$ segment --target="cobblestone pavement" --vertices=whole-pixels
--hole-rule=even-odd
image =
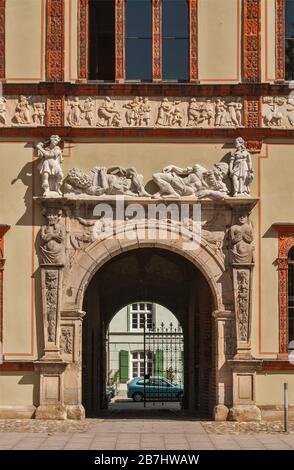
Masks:
[[[120,419],[88,419],[81,421],[0,420],[0,450],[115,450],[222,450],[261,449],[294,450],[294,429],[287,434],[277,430],[282,428],[280,423],[226,423],[204,422],[189,420]]]

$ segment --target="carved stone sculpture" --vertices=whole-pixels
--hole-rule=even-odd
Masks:
[[[63,179],[63,174],[61,165],[62,163],[62,153],[61,149],[58,144],[60,143],[60,137],[56,135],[52,135],[49,140],[44,143],[38,143],[37,145],[38,157],[40,158],[40,162],[38,168],[42,178],[42,187],[44,191],[43,196],[49,196],[50,192],[56,195],[62,195],[61,188],[62,183]]]
[[[83,109],[84,117],[89,126],[94,126],[95,120],[95,104],[94,100],[90,97],[89,97],[85,100]]]
[[[64,328],[61,328],[60,349],[62,350],[64,354],[72,354],[73,350],[73,343],[72,332],[72,328],[68,328],[62,327]]]
[[[0,97],[0,125],[6,126],[8,122],[7,119],[7,118],[6,99],[4,97]]]
[[[114,103],[112,103],[110,98],[106,97],[104,101],[100,106],[98,109],[98,118],[97,126],[104,127],[120,127],[121,125],[121,116],[119,112],[116,108]]]
[[[237,223],[232,226],[230,230],[230,241],[231,259],[232,263],[239,264],[250,264],[254,262],[253,229],[252,225],[249,221],[248,213],[244,211],[239,213],[237,217]]]
[[[12,122],[19,125],[27,125],[31,123],[31,112],[28,98],[22,95],[23,96],[20,96],[17,104],[16,105],[15,111],[14,115],[12,119]]]
[[[250,153],[246,149],[244,139],[240,137],[235,140],[236,149],[231,155],[229,168],[234,190],[233,197],[246,196],[250,196],[250,189],[249,187],[254,177],[252,162]]]
[[[237,322],[239,341],[248,341],[249,331],[249,326],[250,288],[250,271],[241,270],[237,272]]]
[[[142,175],[139,175],[134,167],[124,168],[118,166],[108,167],[109,168],[97,167],[91,170],[90,174],[86,174],[76,167],[70,170],[65,180],[65,186],[68,191],[77,194],[86,194],[94,196],[109,195],[121,195],[151,197],[144,188],[143,179]]]
[[[57,312],[58,306],[58,271],[50,270],[45,273],[46,300],[47,323],[48,341],[55,343],[56,339]]]
[[[33,104],[34,111],[33,112],[33,122],[38,125],[44,125],[45,115],[45,103],[39,103],[39,102]]]
[[[163,169],[162,172],[153,174],[153,181],[158,185],[159,190],[153,197],[181,197],[194,196],[198,198],[210,197],[215,198],[222,198],[226,197],[228,193],[228,189],[223,181],[228,173],[228,165],[225,163],[219,163],[214,166],[212,170],[208,170],[197,163],[191,167],[184,168],[184,169],[171,165]]]
[[[63,211],[52,208],[48,208],[45,214],[47,221],[47,223],[41,227],[40,242],[40,260],[41,264],[52,264],[63,265],[65,262],[65,228],[60,222]]]
[[[70,109],[67,115],[67,122],[72,126],[80,126],[81,124],[82,106],[81,108],[80,102],[78,97],[74,97],[74,99],[73,100],[69,102]]]

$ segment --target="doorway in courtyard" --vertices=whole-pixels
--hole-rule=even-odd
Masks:
[[[126,400],[140,410],[158,410],[162,403],[173,410],[201,416],[210,416],[215,403],[214,364],[215,349],[212,328],[213,295],[208,281],[196,266],[184,256],[166,249],[150,247],[135,249],[121,253],[104,264],[92,278],[85,292],[83,309],[86,313],[83,322],[83,335],[82,400],[88,417],[100,416],[106,411],[115,411],[122,407],[120,400]],[[125,405],[124,416],[132,415],[130,407]],[[175,392],[174,397],[163,397],[169,390],[170,395]],[[110,398],[115,393],[116,399]]]

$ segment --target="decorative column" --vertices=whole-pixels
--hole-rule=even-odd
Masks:
[[[213,342],[216,346],[215,357],[215,396],[215,404],[213,415],[215,421],[226,421],[229,413],[229,407],[231,407],[233,402],[233,391],[232,374],[231,370],[227,365],[227,360],[233,359],[236,349],[236,333],[234,312],[230,311],[223,311],[219,310],[212,313],[214,321],[213,328]]]
[[[65,38],[65,7],[64,0],[47,0],[47,12],[46,17],[47,21],[46,28],[47,33],[46,42],[46,77],[47,81],[64,81],[64,60]]]
[[[40,404],[36,411],[36,419],[67,419],[66,407],[64,403],[64,372],[67,365],[60,353],[60,311],[62,287],[62,277],[65,260],[65,229],[61,222],[62,211],[54,207],[49,207],[44,210],[47,221],[47,223],[41,227],[40,242],[40,260],[43,315],[44,347],[44,354],[40,361],[35,362],[35,369],[40,373]]]
[[[252,273],[254,265],[254,259],[253,254],[254,250],[253,241],[253,228],[249,219],[250,209],[245,207],[237,207],[233,212],[234,222],[230,229],[229,235],[230,243],[230,256],[233,278],[234,295],[235,305],[236,329],[237,347],[235,359],[247,358],[251,358],[251,313],[252,291]]]
[[[115,80],[119,82],[124,81],[125,77],[125,0],[115,0]]]
[[[67,419],[83,419],[85,416],[85,411],[82,402],[82,391],[81,387],[82,379],[82,323],[85,312],[81,311],[62,311],[60,314],[60,352],[63,359],[68,365],[64,373],[64,403],[66,407],[67,415]]]
[[[5,54],[5,16],[6,0],[0,0],[0,81],[1,81],[5,80],[6,74],[6,70],[5,63],[6,65]]]
[[[0,361],[1,361],[3,353],[3,348],[2,350],[3,344],[3,290],[4,270],[5,261],[4,254],[4,236],[9,229],[11,227],[8,225],[4,225],[0,224]]]
[[[189,69],[190,81],[194,82],[198,80],[198,0],[189,0],[189,60]]]
[[[158,81],[162,80],[162,4],[161,0],[152,0],[152,75],[153,81]]]
[[[261,82],[261,0],[244,0],[243,35],[243,78],[245,82]]]

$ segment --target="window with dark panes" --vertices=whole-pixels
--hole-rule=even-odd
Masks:
[[[152,0],[126,0],[125,5],[125,73],[127,81],[128,80],[152,81]]]
[[[294,80],[294,0],[285,0],[285,80]]]
[[[288,255],[288,261],[289,265],[288,266],[288,326],[289,338],[289,342],[293,340],[294,340],[294,247],[292,247]]]
[[[89,7],[90,41],[90,46],[89,51],[90,57],[89,64],[90,71],[89,78],[92,80],[115,80],[115,0],[90,0]]]
[[[162,0],[162,76],[163,80],[172,80],[185,81],[189,79],[189,6],[187,0]]]

